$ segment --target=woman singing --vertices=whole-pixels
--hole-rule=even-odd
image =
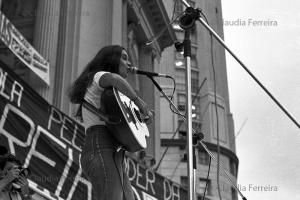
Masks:
[[[144,101],[139,98],[136,93],[130,85],[125,79],[131,65],[127,52],[123,47],[116,45],[103,47],[86,67],[81,74],[73,84],[70,90],[69,97],[72,103],[80,104],[76,116],[82,119],[86,129],[86,137],[84,146],[82,150],[81,159],[81,165],[83,170],[93,185],[93,197],[98,200],[135,200],[128,177],[124,170],[123,164],[124,150],[119,150],[120,145],[108,130],[103,121],[84,106],[83,102],[88,102],[98,109],[101,107],[101,96],[105,88],[114,87],[133,101],[139,108],[143,115],[152,118],[152,114]]]

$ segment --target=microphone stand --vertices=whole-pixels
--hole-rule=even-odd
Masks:
[[[244,69],[253,79],[267,94],[277,105],[288,117],[300,130],[300,125],[297,121],[284,107],[268,90],[255,76],[240,59],[235,55],[225,43],[221,37],[206,23],[204,19],[199,16],[197,20],[201,22],[201,23],[214,37],[232,56]],[[189,8],[190,5],[184,0],[182,0],[185,6]],[[201,12],[200,9],[199,12]],[[197,10],[199,9],[194,9]]]
[[[187,8],[185,13],[189,15],[185,15],[178,16],[182,18],[179,20],[187,26],[181,26],[185,31],[184,49],[185,61],[187,69],[186,70],[186,76],[187,104],[187,113],[188,117],[187,121],[188,129],[187,137],[188,155],[188,167],[189,183],[188,194],[189,200],[193,200],[193,194],[195,194],[193,177],[194,178],[192,167],[192,133],[191,135],[192,130],[191,103],[191,84],[190,55],[191,51],[190,44],[190,34],[189,30],[188,23],[193,22],[190,24],[194,25],[195,20],[199,20],[202,24],[217,40],[237,61],[247,72],[256,82],[269,96],[280,108],[294,123],[300,129],[300,124],[292,116],[276,99],[264,86],[251,72],[241,60],[230,50],[222,39],[218,35],[200,16],[200,10],[190,7],[186,0],[181,0],[182,2]],[[212,153],[202,141],[198,141],[201,145],[206,151],[212,159],[216,161],[219,167],[222,163],[223,170],[227,178],[230,183],[236,190],[239,193],[243,200],[246,200],[246,198],[239,189],[236,184],[231,178],[230,173],[226,170],[223,162],[216,159]],[[185,121],[185,116],[181,114],[173,103],[162,90],[158,84],[154,81],[152,77],[148,76],[159,90],[170,103],[178,112]],[[155,40],[159,37],[154,37],[152,42],[148,42],[147,45],[151,44]],[[171,22],[172,24],[178,17]]]
[[[182,114],[174,104],[173,102],[166,94],[162,89],[158,83],[153,79],[153,76],[147,75],[146,75],[153,83],[159,91],[176,111],[183,119],[184,121],[188,121],[189,127],[187,133],[188,162],[188,167],[189,187],[188,192],[189,200],[197,199],[196,195],[195,184],[195,180],[196,180],[195,176],[196,168],[197,168],[195,150],[196,147],[193,144],[193,137],[194,137],[194,141],[196,137],[197,139],[197,134],[195,130],[192,129],[192,115],[191,110],[192,112],[191,103],[191,78],[189,78],[189,82],[190,82],[189,86],[187,86],[189,89],[188,95],[190,96],[187,107],[189,107],[189,109],[187,109],[186,115],[188,116],[187,118]],[[187,47],[190,46],[190,41],[188,46],[188,38],[187,40],[187,44],[185,48],[189,48]],[[185,59],[187,60],[186,62],[190,63],[190,59]],[[192,77],[190,71],[188,77]],[[186,37],[190,36],[189,35],[189,30],[187,35],[186,33]],[[204,136],[200,136],[199,140],[204,138],[202,137]],[[192,133],[192,131],[194,131],[194,135]]]
[[[190,165],[193,169],[191,171],[193,174],[189,178],[192,183],[189,188],[188,192],[190,199],[189,200],[197,199],[196,192],[195,188],[196,174],[195,172],[197,168],[196,159],[195,148],[200,144],[213,160],[217,163],[221,166],[226,177],[230,183],[236,190],[239,193],[243,200],[247,200],[241,192],[235,183],[232,179],[230,174],[225,168],[226,165],[221,161],[218,163],[218,160],[208,148],[202,140],[203,140],[204,136],[202,133],[198,133],[193,129],[191,127],[191,131],[193,131],[191,146],[190,146],[194,155],[189,157],[193,159],[189,159],[191,163]],[[180,112],[173,102],[166,94],[162,89],[158,83],[153,79],[153,76],[147,75],[146,75],[153,83],[155,86],[164,97],[182,118],[186,122],[186,118],[184,114],[180,113]]]
[[[188,177],[189,181],[188,186],[188,199],[191,200],[196,199],[195,184],[195,169],[193,166],[193,161],[192,157],[193,155],[192,134],[192,119],[191,90],[191,47],[190,32],[190,28],[186,28],[188,29],[185,29],[185,37],[183,42],[184,48],[184,52],[186,71],[186,111],[187,119],[186,117],[187,127],[187,143],[188,167]]]

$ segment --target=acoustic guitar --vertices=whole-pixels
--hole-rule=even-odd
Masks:
[[[134,152],[138,151],[147,147],[147,143],[146,138],[149,137],[149,131],[146,124],[142,118],[139,108],[135,105],[133,101],[113,87],[109,89],[106,89],[103,93],[101,98],[101,102],[104,107],[104,110],[106,114],[115,118],[118,117],[120,119],[118,123],[106,123],[108,128],[115,138],[122,146],[122,148],[126,149],[127,151]]]

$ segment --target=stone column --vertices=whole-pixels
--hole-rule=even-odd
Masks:
[[[58,39],[58,43],[56,63],[55,77],[54,88],[55,95],[53,96],[53,100],[52,104],[64,112],[71,115],[73,110],[73,107],[70,102],[66,94],[71,84],[78,76],[78,65],[80,33],[80,23],[82,18],[87,18],[89,17],[87,12],[81,10],[82,3],[81,0],[61,0],[61,5],[60,9],[63,13],[60,18]]]
[[[30,72],[30,79],[29,84],[42,96],[50,103],[52,103],[53,92],[54,82],[54,78],[56,62],[56,55],[57,49],[58,33],[60,10],[60,0],[39,0],[37,7],[37,12],[35,28],[34,37],[34,46],[39,53],[46,59],[50,62],[50,86],[48,86],[39,78],[34,74]]]
[[[147,103],[150,108],[155,110],[157,114],[159,112],[155,107],[154,86],[150,79],[147,78],[142,76],[139,76],[139,80],[140,94],[143,100]],[[153,72],[154,70],[154,63],[152,57],[152,49],[148,47],[143,46],[139,48],[139,67],[141,70]],[[156,135],[160,132],[156,132],[156,119],[154,119],[152,124],[148,126],[150,134],[150,136],[148,142],[148,147],[146,150],[147,154],[152,156],[155,157],[155,151],[159,149],[160,148],[156,148],[156,146],[155,139],[160,136]]]

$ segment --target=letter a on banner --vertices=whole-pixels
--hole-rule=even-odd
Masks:
[[[28,67],[35,73],[48,85],[50,85],[49,70],[49,62],[40,55],[30,44],[13,25],[0,10],[0,38],[9,49]]]

